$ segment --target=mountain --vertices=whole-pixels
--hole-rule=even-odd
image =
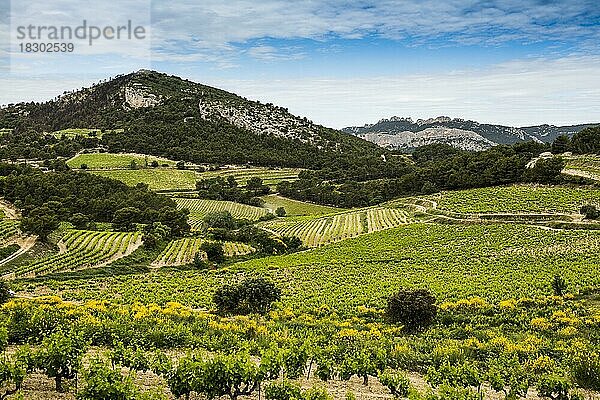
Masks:
[[[49,102],[13,104],[0,109],[0,129],[10,129],[15,135],[36,132],[40,134],[71,128],[96,129],[113,132],[103,135],[99,144],[111,151],[132,151],[200,163],[251,163],[263,165],[305,167],[316,167],[332,157],[356,154],[380,156],[381,148],[354,136],[315,124],[307,119],[294,116],[284,108],[249,100],[222,90],[158,72],[142,70],[135,73],[119,76],[73,92],[66,92]]]
[[[572,136],[583,129],[599,124],[586,124],[560,127],[551,125],[530,126],[518,128],[500,125],[482,124],[475,121],[445,117],[439,117],[425,120],[421,119],[414,121],[410,118],[393,117],[388,119],[383,119],[374,124],[370,124],[360,127],[349,127],[341,130],[367,140],[389,149],[410,150],[426,144],[439,143],[445,143],[461,149],[478,151],[486,149],[498,144],[513,144],[518,142],[533,141],[547,143],[551,142],[561,135]]]

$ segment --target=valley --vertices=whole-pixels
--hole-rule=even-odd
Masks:
[[[600,289],[600,188],[598,184],[600,129],[588,126],[511,128],[446,118],[414,121],[397,117],[368,127],[336,131],[291,114],[283,107],[251,101],[225,91],[164,74],[145,70],[114,78],[44,103],[24,103],[0,108],[0,192],[3,214],[0,224],[0,294],[6,294],[0,309],[0,345],[5,349],[3,387],[30,399],[82,399],[89,387],[118,387],[132,399],[213,398],[287,400],[374,400],[404,398],[415,400],[556,399],[600,398],[600,317],[597,301]],[[359,137],[384,139],[400,128],[413,135],[408,143],[379,147]],[[48,372],[50,361],[74,370],[73,374]]]

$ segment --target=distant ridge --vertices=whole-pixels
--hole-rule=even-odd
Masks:
[[[572,136],[576,133],[588,127],[600,125],[596,123],[567,126],[544,125],[524,127],[519,128],[500,125],[484,124],[474,121],[442,116],[435,118],[414,120],[410,117],[394,117],[383,119],[374,124],[367,124],[361,127],[348,127],[341,130],[389,149],[400,150],[410,150],[423,145],[437,143],[445,143],[464,150],[484,150],[498,144],[513,144],[518,142],[533,141],[544,143],[552,142],[558,137],[562,135]]]

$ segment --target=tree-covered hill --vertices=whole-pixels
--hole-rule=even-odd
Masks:
[[[172,76],[151,71],[140,71],[98,83],[89,88],[67,93],[45,103],[21,103],[0,109],[0,128],[7,129],[2,136],[2,142],[12,145],[0,155],[4,158],[51,158],[57,155],[67,155],[82,148],[102,145],[115,152],[122,151],[140,152],[198,163],[250,163],[268,165],[318,168],[334,157],[360,155],[379,156],[383,151],[374,145],[351,135],[317,125],[306,119],[294,116],[281,107],[248,100],[228,92]],[[54,137],[48,137],[47,133],[72,128],[93,128],[111,132],[95,139],[71,138],[69,145]],[[20,143],[26,135],[29,147]]]

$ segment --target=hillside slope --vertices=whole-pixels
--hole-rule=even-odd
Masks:
[[[103,135],[99,142],[111,151],[131,151],[195,162],[242,163],[305,167],[317,167],[333,155],[380,155],[381,151],[377,146],[351,135],[317,125],[306,119],[292,115],[285,108],[248,100],[228,92],[158,72],[142,70],[135,73],[120,76],[74,92],[66,93],[46,103],[21,103],[0,109],[0,129],[12,129],[13,134],[50,132],[71,128],[90,128],[119,131]]]

